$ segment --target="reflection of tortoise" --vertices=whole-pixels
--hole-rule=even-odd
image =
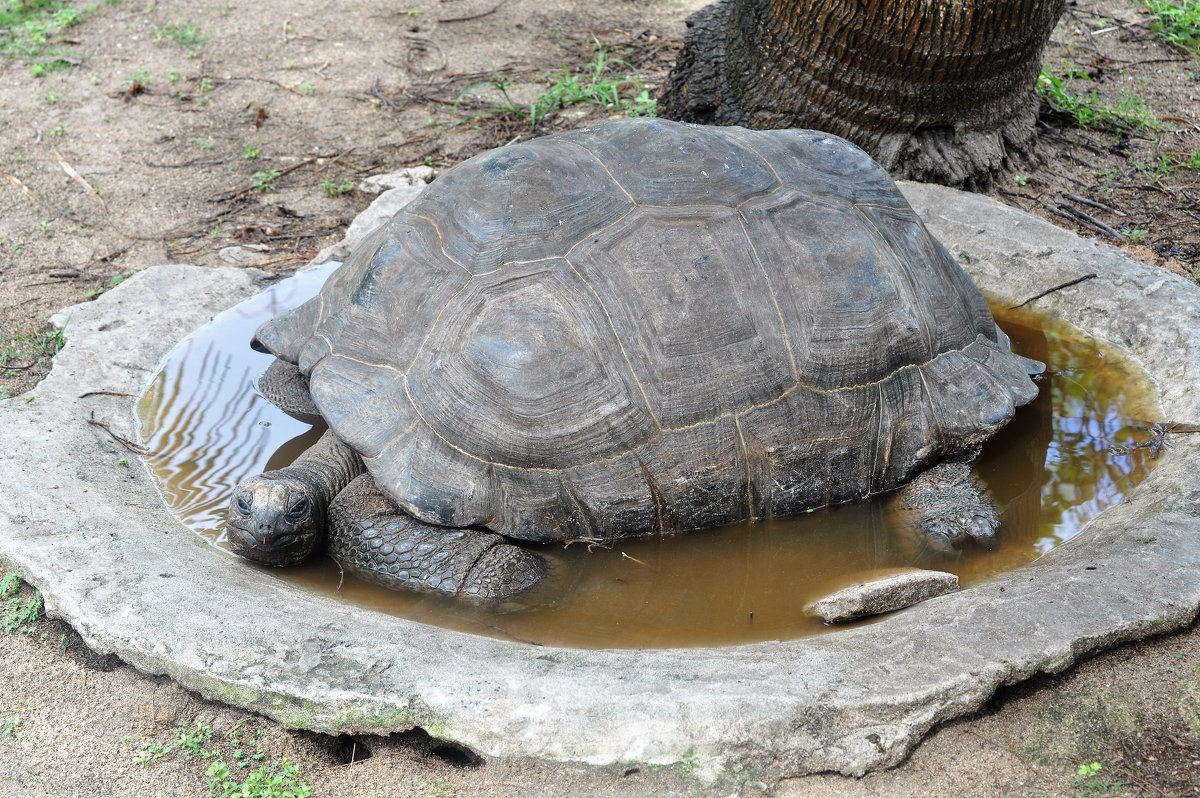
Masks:
[[[922,529],[941,538],[988,537],[999,521],[969,477],[966,460],[1038,391],[1028,376],[1041,366],[1011,353],[976,288],[923,226],[887,175],[856,147],[826,133],[694,127],[659,121],[624,121],[491,151],[452,169],[358,248],[313,300],[264,324],[256,342],[280,358],[264,378],[264,393],[285,408],[300,409],[311,399],[332,430],[293,467],[246,480],[235,492],[228,516],[229,543],[242,555],[273,566],[297,562],[314,549],[323,533],[326,501],[365,466],[369,472],[340,494],[330,510],[331,552],[347,569],[391,587],[491,598],[516,593],[542,578],[547,558],[505,540],[610,542],[619,537],[670,533],[786,515],[897,488],[925,472],[898,496]]]

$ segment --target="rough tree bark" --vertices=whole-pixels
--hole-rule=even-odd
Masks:
[[[755,128],[807,127],[835,133],[860,145],[895,176],[976,189],[986,187],[999,171],[1025,166],[1034,158],[1037,100],[1034,87],[1044,46],[1064,7],[1064,0],[722,0],[691,15],[684,47],[659,101],[661,116],[708,124],[735,124]]]

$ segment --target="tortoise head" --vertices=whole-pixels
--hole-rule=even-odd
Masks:
[[[299,479],[278,473],[268,472],[245,479],[235,489],[226,516],[227,537],[230,547],[236,554],[261,564],[278,567],[298,564],[315,550],[322,543],[325,532],[325,509],[316,488]]]

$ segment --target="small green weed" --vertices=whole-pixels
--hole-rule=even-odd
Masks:
[[[212,150],[215,146],[215,139],[211,136],[206,136],[202,137],[191,137],[187,140],[189,144],[196,146],[204,150]]]
[[[1190,735],[1194,738],[1200,738],[1200,666],[1193,671],[1196,678],[1183,680],[1173,701],[1175,707],[1189,730]]]
[[[43,334],[45,344],[44,348],[50,348],[52,353],[56,354],[66,345],[65,331],[66,327],[49,330]]]
[[[43,606],[41,592],[36,592],[29,598],[23,601],[18,594],[20,583],[19,576],[14,572],[8,572],[0,581],[0,627],[4,632],[29,635],[34,632],[32,624],[41,617]]]
[[[1146,6],[1153,16],[1150,29],[1170,44],[1194,56],[1200,56],[1200,0],[1147,0]]]
[[[325,180],[321,183],[321,187],[327,195],[334,197],[344,195],[352,192],[354,188],[354,181],[348,178],[340,182],[336,182],[332,180]]]
[[[685,778],[691,778],[695,776],[700,767],[697,753],[694,747],[689,747],[679,761],[675,763],[675,768],[679,775]]]
[[[261,150],[253,144],[248,143],[244,146],[243,157],[246,160],[254,160],[259,158],[261,154]]]
[[[1138,229],[1122,228],[1120,231],[1128,240],[1134,243],[1140,243],[1146,240],[1149,234],[1149,231],[1144,229]]]
[[[1103,767],[1098,761],[1079,765],[1074,778],[1074,782],[1077,791],[1077,798],[1102,798],[1116,794],[1123,786],[1121,781],[1110,781],[1100,775]]]
[[[14,714],[0,721],[0,737],[18,739],[21,737],[21,718],[19,714]]]
[[[55,57],[48,60],[35,63],[30,68],[30,75],[35,78],[39,78],[51,72],[63,70],[70,68],[75,62],[70,61],[65,58]]]
[[[1200,171],[1200,150],[1184,153],[1170,153],[1160,156],[1160,161],[1165,163],[1171,169],[1184,169],[1194,171]]]
[[[267,193],[275,191],[275,180],[279,178],[281,174],[279,170],[272,169],[256,172],[252,175],[251,182],[252,187],[260,192]]]
[[[1073,91],[1070,85],[1073,81],[1090,80],[1090,75],[1069,63],[1059,75],[1043,69],[1037,79],[1036,88],[1038,95],[1055,111],[1072,117],[1079,126],[1086,127],[1100,125],[1138,129],[1162,129],[1163,125],[1147,108],[1143,99],[1127,93],[1122,95],[1115,105],[1100,102],[1099,91],[1093,90],[1086,94],[1079,94]]]
[[[178,23],[167,25],[157,29],[154,38],[156,42],[170,40],[182,47],[194,47],[202,44],[207,40],[207,36],[194,24],[185,19]]]
[[[310,798],[312,791],[310,786],[302,780],[299,768],[284,759],[274,762],[266,762],[267,756],[261,749],[262,733],[261,727],[247,749],[242,730],[245,720],[238,723],[220,740],[216,740],[213,728],[197,721],[180,720],[172,739],[166,742],[151,741],[142,745],[134,757],[135,763],[144,766],[174,754],[210,763],[205,771],[209,795],[218,798]]]
[[[124,282],[133,272],[128,272],[112,276],[91,290],[85,293],[85,299],[92,300],[97,298],[109,290]]]

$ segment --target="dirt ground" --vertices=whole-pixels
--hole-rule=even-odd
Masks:
[[[684,19],[699,1],[413,0],[407,4],[208,0],[135,4],[108,0],[33,29],[0,19],[0,399],[16,396],[43,376],[63,337],[49,331],[45,318],[65,305],[91,298],[154,263],[243,264],[286,274],[335,240],[371,198],[353,187],[367,175],[423,164],[444,169],[486,148],[643,107],[662,82],[680,44]],[[213,761],[264,753],[238,780],[264,763],[294,762],[316,796],[755,795],[803,796],[1200,795],[1200,631],[1192,629],[1107,653],[1058,676],[1045,676],[1006,690],[976,715],[938,729],[900,768],[858,780],[818,775],[770,787],[749,779],[701,787],[688,767],[598,770],[533,762],[488,762],[415,732],[386,739],[325,737],[293,732],[203,700],[170,683],[92,654],[60,623],[42,619],[0,641],[0,796],[184,796],[209,794]],[[1136,1],[1072,2],[1045,59],[1052,97],[1041,120],[1042,168],[1000,177],[993,191],[1000,199],[1122,248],[1137,259],[1197,279],[1200,267],[1200,64],[1151,33],[1147,11]],[[551,113],[533,127],[523,110],[568,73],[585,75],[601,51],[608,60],[604,78],[620,92],[623,108],[579,106]],[[1080,107],[1101,120],[1084,129],[1071,118]],[[1095,762],[1101,770],[1079,776],[1078,767]],[[70,8],[68,0],[42,0],[54,8]]]

